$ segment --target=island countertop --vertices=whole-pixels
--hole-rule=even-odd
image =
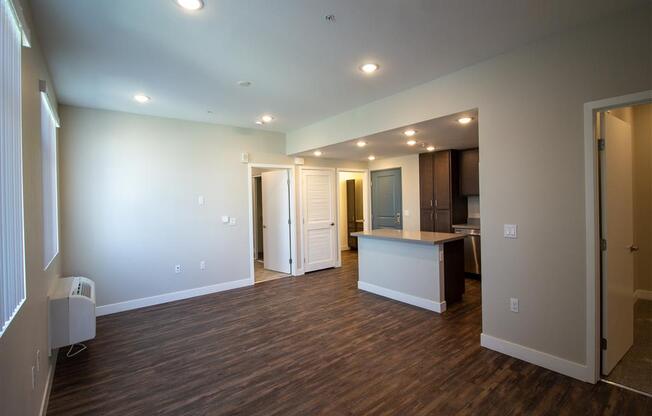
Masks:
[[[442,244],[453,241],[464,239],[465,235],[460,234],[436,232],[418,231],[411,231],[387,229],[376,229],[371,231],[356,232],[351,234],[352,236],[360,238],[366,238],[390,240],[395,240],[428,245],[433,245]]]

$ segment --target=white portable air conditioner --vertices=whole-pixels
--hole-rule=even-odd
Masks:
[[[55,289],[49,300],[50,308],[50,341],[52,349],[77,343],[94,338],[96,334],[95,287],[93,280],[83,277],[67,277],[59,280]]]

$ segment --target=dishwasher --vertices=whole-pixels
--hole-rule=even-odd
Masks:
[[[464,245],[464,258],[465,272],[475,274],[479,276],[481,273],[481,260],[480,237],[480,229],[466,225],[462,226],[453,226],[454,233],[459,234],[465,234]]]

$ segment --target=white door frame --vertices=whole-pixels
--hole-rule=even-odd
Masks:
[[[254,225],[253,212],[253,183],[252,172],[253,168],[274,169],[287,169],[290,183],[289,189],[290,195],[290,214],[291,222],[290,227],[291,239],[292,239],[290,248],[292,260],[291,269],[291,275],[296,276],[303,273],[298,272],[300,263],[297,254],[297,230],[296,225],[297,221],[296,210],[295,185],[295,165],[268,164],[258,163],[248,163],[248,183],[249,223],[249,253],[250,275],[251,284],[255,284],[254,251],[253,229]]]
[[[601,379],[600,370],[601,352],[600,345],[601,323],[601,310],[600,291],[601,287],[600,250],[600,214],[598,158],[598,144],[596,138],[596,129],[595,116],[597,112],[619,107],[652,102],[652,90],[590,102],[584,104],[584,141],[585,193],[586,233],[585,237],[586,245],[586,313],[587,318],[586,333],[586,371],[583,379],[588,382],[596,383]]]
[[[370,222],[371,216],[370,181],[370,169],[348,168],[337,168],[336,170],[337,186],[338,192],[336,192],[336,202],[338,210],[337,220],[336,223],[338,231],[338,251],[337,266],[341,267],[341,250],[342,248],[339,239],[339,229],[340,225],[339,220],[339,196],[339,173],[353,172],[356,173],[363,173],[364,176],[363,181],[363,211],[364,215],[363,230],[368,232],[371,228]]]

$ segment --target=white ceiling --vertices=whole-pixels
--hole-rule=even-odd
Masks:
[[[321,158],[363,161],[368,161],[368,155],[374,155],[379,160],[386,158],[427,152],[426,148],[430,145],[434,146],[436,150],[477,148],[479,143],[478,126],[479,119],[477,110],[470,110],[397,128],[352,140],[317,149],[323,152]],[[469,116],[474,119],[469,123],[462,126],[457,120],[464,116]],[[418,133],[409,138],[403,132],[411,128]],[[310,151],[296,155],[302,157],[312,157],[314,152]],[[406,143],[410,138],[416,140],[418,144],[410,146]],[[356,145],[358,141],[365,141],[367,145],[361,148]]]
[[[264,113],[274,114],[278,120],[264,128],[280,131],[289,131],[431,80],[551,34],[649,0],[355,0],[205,0],[206,6],[201,12],[187,13],[170,0],[30,0],[36,28],[56,85],[60,102],[65,104],[251,127],[255,119]],[[356,68],[367,60],[381,64],[379,73],[366,77]],[[147,105],[136,104],[131,98],[138,91],[153,97]],[[239,80],[252,81],[252,87],[243,88],[236,85]],[[336,15],[336,23],[325,22],[327,13]]]

